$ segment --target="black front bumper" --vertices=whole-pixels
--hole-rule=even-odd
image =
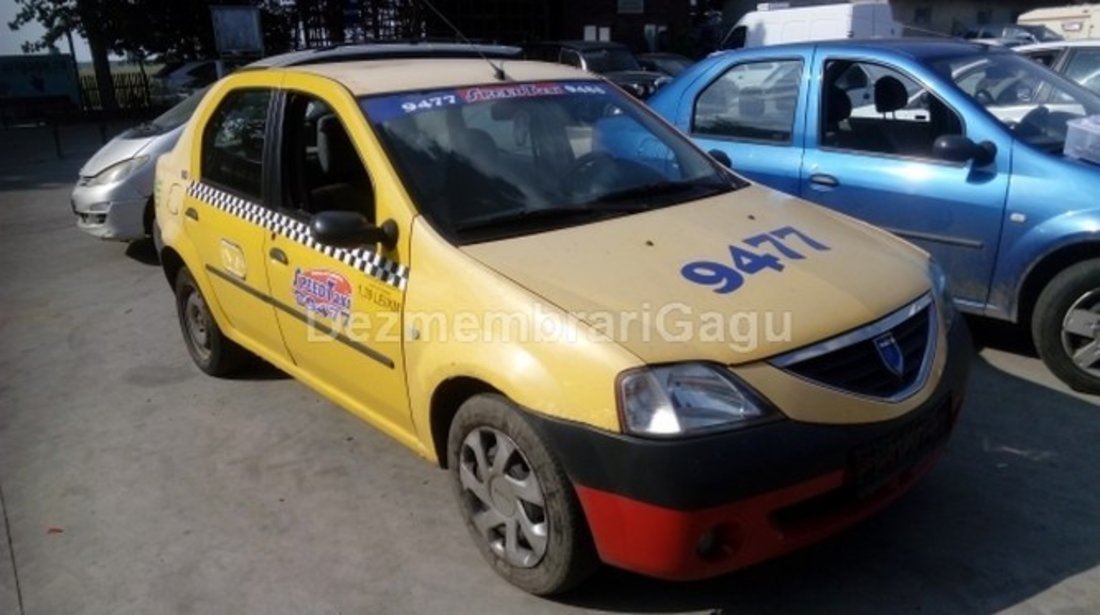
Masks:
[[[554,452],[574,484],[670,509],[688,511],[726,504],[799,483],[838,470],[852,469],[855,457],[879,443],[913,431],[913,427],[942,422],[945,428],[936,445],[941,444],[954,423],[966,384],[973,352],[964,320],[958,317],[948,335],[948,356],[944,372],[931,397],[918,408],[894,420],[866,424],[830,425],[781,420],[733,431],[676,440],[658,440],[608,432],[530,413],[526,415]],[[899,471],[917,458],[898,459]],[[926,456],[927,450],[914,452]],[[934,416],[944,412],[942,419]]]

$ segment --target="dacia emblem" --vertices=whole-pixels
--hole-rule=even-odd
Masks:
[[[873,339],[874,344],[879,355],[887,369],[896,376],[900,378],[904,374],[905,360],[904,354],[892,333],[888,332]]]

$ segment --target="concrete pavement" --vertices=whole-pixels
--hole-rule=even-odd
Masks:
[[[1021,345],[1012,330],[983,326],[978,337],[987,346],[977,360],[963,419],[941,464],[915,490],[887,511],[834,540],[787,558],[713,581],[673,585],[607,569],[580,591],[558,602],[533,598],[501,582],[479,558],[458,518],[444,474],[304,387],[268,368],[231,380],[210,379],[193,367],[180,340],[170,292],[146,245],[103,244],[76,231],[67,202],[79,159],[60,162],[0,165],[0,476],[25,614],[63,613],[492,613],[772,611],[870,613],[952,613],[957,612],[1094,613],[1100,610],[1100,414],[1098,400],[1068,393]],[[9,545],[0,538],[0,614],[20,613]]]

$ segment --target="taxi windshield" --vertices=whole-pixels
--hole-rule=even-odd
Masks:
[[[1031,60],[1012,53],[981,53],[938,62],[933,66],[942,74],[949,76],[959,88],[1012,130],[1018,138],[1044,150],[1060,154],[1064,146],[1067,132],[1067,121],[1090,115],[1100,114],[1100,97]]]
[[[598,81],[569,81],[563,82],[517,83],[368,97],[361,100],[362,108],[382,140],[423,216],[455,242],[464,243],[520,235],[600,220],[698,199],[737,188],[742,181],[712,162],[692,144],[620,92]]]

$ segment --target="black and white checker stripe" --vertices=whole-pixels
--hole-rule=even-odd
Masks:
[[[405,290],[408,278],[408,268],[374,251],[363,248],[347,249],[322,244],[313,239],[306,224],[255,203],[199,182],[192,182],[188,189],[188,194],[232,215],[263,227],[355,268],[400,290]]]

